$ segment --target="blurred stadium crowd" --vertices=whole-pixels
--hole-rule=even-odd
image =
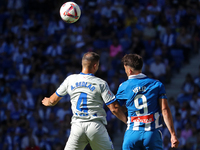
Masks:
[[[107,81],[114,95],[120,83],[127,79],[121,64],[121,59],[124,54],[129,53],[136,53],[142,55],[145,61],[143,72],[153,78],[158,79],[165,84],[169,84],[174,73],[178,73],[180,68],[185,64],[190,63],[191,56],[199,52],[200,32],[200,0],[194,0],[101,0],[76,0],[82,11],[79,21],[73,24],[68,24],[61,20],[59,13],[60,6],[66,1],[60,0],[1,0],[0,5],[0,136],[0,150],[62,150],[69,135],[70,131],[70,120],[72,114],[70,108],[70,100],[68,96],[64,97],[55,107],[44,107],[41,103],[42,99],[51,95],[67,75],[74,73],[80,73],[81,69],[81,59],[84,52],[91,51],[95,51],[101,55],[100,68],[96,75],[97,76]],[[182,91],[177,98],[171,97],[169,99],[170,107],[173,115],[175,127],[179,138],[180,144],[179,150],[195,150],[200,149],[200,89],[200,73],[195,77],[188,74],[183,85]],[[115,141],[114,134],[123,130],[124,126],[106,108],[108,123],[107,127],[111,138]],[[164,150],[170,149],[170,138],[165,126],[163,132],[163,140]]]

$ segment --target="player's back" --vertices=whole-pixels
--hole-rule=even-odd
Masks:
[[[145,76],[144,78],[131,78],[122,84],[126,90],[125,93],[127,93],[127,97],[126,106],[128,110],[128,115],[129,129],[138,130],[144,130],[146,131],[153,130],[162,126],[161,121],[161,112],[159,104],[159,98],[166,98],[165,91],[164,87],[162,83],[156,80],[149,78]]]
[[[72,106],[71,106],[73,114],[72,121],[73,122],[89,121],[94,120],[99,120],[103,122],[105,124],[107,124],[106,119],[106,113],[103,107],[104,103],[106,103],[114,99],[114,96],[110,90],[106,82],[103,80],[91,74],[87,74],[79,73],[81,74],[76,74],[68,76],[64,82],[64,86],[66,86],[66,90],[67,92],[70,96]]]

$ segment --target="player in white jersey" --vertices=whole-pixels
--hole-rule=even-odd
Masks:
[[[104,103],[106,104],[113,114],[126,124],[128,118],[126,117],[112,92],[110,91],[109,87],[105,81],[99,78],[94,76],[94,73],[98,70],[99,62],[99,55],[93,52],[89,52],[83,55],[82,62],[82,72],[79,74],[75,74],[68,76],[56,91],[55,93],[50,96],[50,98],[45,97],[42,101],[43,105],[48,106],[54,106],[61,98],[67,94],[71,95],[70,96],[71,102],[71,106],[73,114],[71,124],[72,124],[69,138],[65,147],[65,150],[83,150],[86,146],[88,142],[93,150],[110,150],[114,149],[112,142],[110,139],[105,126],[107,124],[106,117],[106,113],[103,107]]]

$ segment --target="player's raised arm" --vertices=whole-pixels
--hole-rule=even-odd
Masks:
[[[55,93],[53,94],[48,98],[46,97],[42,100],[42,104],[45,106],[53,106],[57,104],[57,103],[63,98],[56,95],[58,94]]]
[[[177,148],[179,143],[178,138],[176,136],[175,130],[174,128],[172,115],[170,109],[168,105],[167,99],[159,99],[159,102],[160,106],[164,121],[171,135],[171,147],[173,148]]]
[[[108,105],[107,106],[114,115],[119,119],[126,124],[127,124],[127,118],[125,114],[124,113],[123,109],[122,108],[117,101],[114,102]]]

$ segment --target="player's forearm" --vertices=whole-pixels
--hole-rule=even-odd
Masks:
[[[116,101],[112,103],[108,105],[107,105],[111,112],[119,119],[126,124],[127,124],[127,118],[125,114],[122,109],[122,108],[117,101]]]
[[[127,118],[122,109],[120,108],[116,108],[110,111],[119,119],[126,124],[127,124]]]
[[[57,104],[58,102],[62,97],[58,97],[55,92],[54,94],[52,94],[50,98],[45,97],[42,101],[42,104],[46,106],[53,106]]]
[[[53,99],[49,98],[49,106],[53,106],[57,104],[57,102]]]
[[[175,129],[174,128],[172,115],[169,107],[162,110],[162,112],[164,121],[171,135],[175,135]]]
[[[59,97],[55,94],[57,93],[55,93],[51,95],[49,99],[49,102],[51,106],[52,106],[56,105],[61,98],[62,97]]]

